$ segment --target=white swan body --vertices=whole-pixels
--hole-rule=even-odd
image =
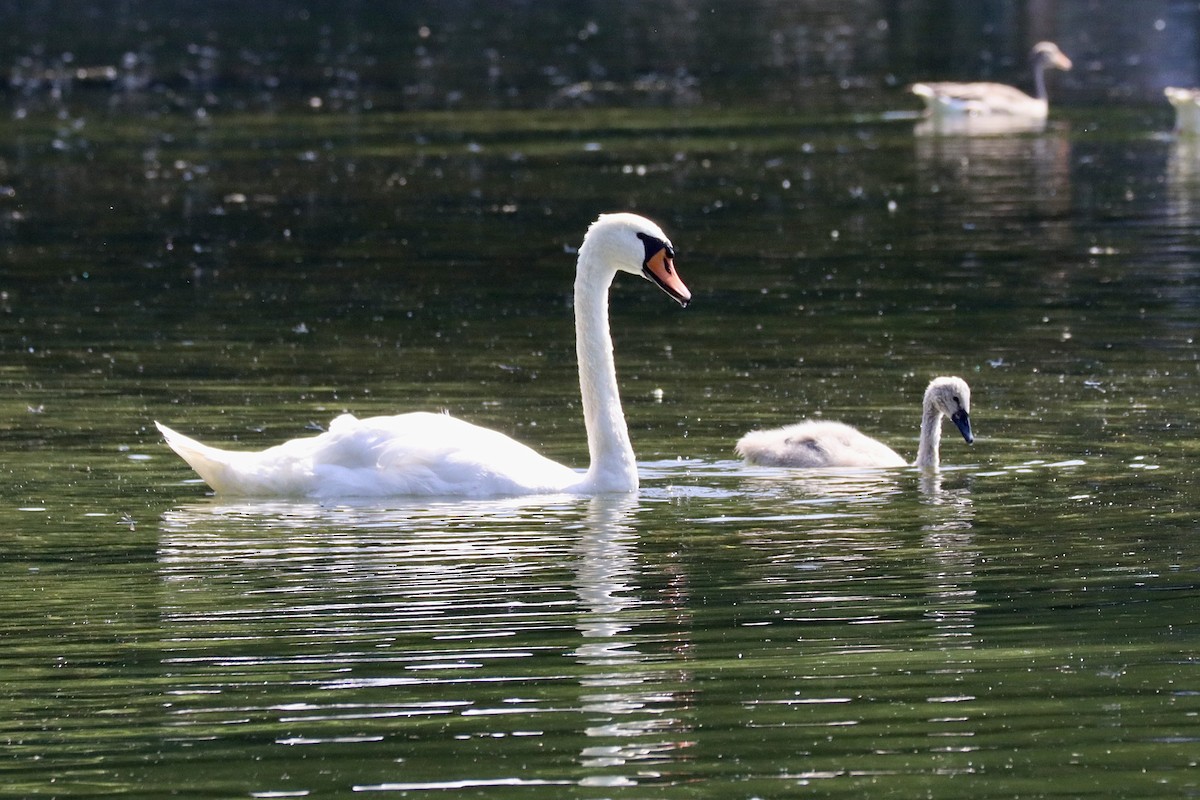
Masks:
[[[576,471],[546,458],[508,436],[446,415],[422,412],[358,419],[348,414],[337,417],[324,434],[290,441],[258,452],[237,452],[210,447],[156,423],[169,445],[218,494],[263,497],[441,496],[478,497],[557,493],[589,494],[636,491],[639,478],[619,395],[609,329],[607,304],[609,288],[618,270],[645,276],[686,307],[691,294],[675,272],[671,242],[656,224],[635,214],[602,214],[589,229],[579,250],[574,293],[574,307],[580,382],[590,458],[587,472]]]
[[[936,128],[939,124],[966,127],[964,120],[990,121],[998,127],[1027,124],[1032,126],[1043,125],[1048,115],[1048,98],[1045,82],[1045,69],[1052,68],[1069,70],[1073,67],[1070,59],[1052,42],[1040,42],[1033,48],[1032,57],[1036,96],[1031,96],[1012,86],[991,82],[927,82],[913,84],[909,89],[925,101],[927,118]]]
[[[748,432],[737,442],[736,452],[748,462],[765,466],[819,468],[840,467],[887,467],[906,466],[908,462],[891,448],[847,425],[838,422],[809,420],[776,429]],[[939,453],[942,421],[945,416],[952,420],[969,445],[974,439],[969,420],[970,390],[965,381],[956,377],[938,377],[931,382],[925,391],[918,453],[914,467],[938,467],[940,458]]]
[[[1174,87],[1168,87],[1164,89],[1164,94],[1175,110],[1175,131],[1180,134],[1193,135],[1200,134],[1200,89],[1190,89]]]

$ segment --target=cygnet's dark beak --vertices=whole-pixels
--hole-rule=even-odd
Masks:
[[[963,409],[950,416],[951,420],[958,429],[967,443],[972,444],[974,440],[968,412]]]

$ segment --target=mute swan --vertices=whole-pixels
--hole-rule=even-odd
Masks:
[[[1071,70],[1071,60],[1052,42],[1040,42],[1034,46],[1031,56],[1033,67],[1036,96],[1032,97],[1012,86],[991,82],[958,83],[954,82],[916,83],[909,89],[925,101],[926,115],[936,128],[938,124],[949,123],[952,127],[968,118],[979,119],[997,123],[1007,120],[1016,125],[1022,123],[1040,125],[1047,119],[1048,103],[1044,72],[1048,68]]]
[[[776,429],[748,432],[737,442],[736,452],[748,462],[765,466],[796,467],[890,467],[907,465],[905,459],[884,444],[863,434],[854,428],[838,422],[809,420]],[[914,467],[937,467],[939,463],[939,450],[942,418],[948,415],[969,445],[974,441],[969,418],[970,390],[965,381],[957,377],[939,377],[932,380],[925,392],[918,454]]]
[[[1173,87],[1164,88],[1164,94],[1175,110],[1175,131],[1180,134],[1193,135],[1200,133],[1200,89],[1189,89]]]
[[[550,460],[503,434],[443,414],[420,412],[358,419],[346,413],[333,420],[328,431],[317,436],[292,440],[259,452],[232,452],[204,445],[155,422],[169,446],[186,461],[217,494],[325,498],[344,496],[445,496],[478,497],[555,493],[588,494],[635,491],[639,484],[636,463],[620,401],[608,317],[608,291],[618,271],[646,276],[684,307],[690,302],[690,292],[675,272],[673,245],[658,225],[633,213],[602,214],[589,228],[579,249],[574,287],[574,310],[579,375],[590,462],[585,474]]]

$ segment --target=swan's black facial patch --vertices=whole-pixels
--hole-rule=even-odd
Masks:
[[[656,284],[685,308],[690,301],[692,295],[676,274],[673,261],[675,253],[672,247],[662,239],[639,232],[637,236],[642,240],[645,250],[645,255],[641,271],[644,276]]]
[[[643,243],[645,250],[643,265],[647,265],[656,254],[665,249],[667,259],[674,259],[675,255],[674,249],[668,244],[662,240],[642,232],[638,232],[636,235]]]

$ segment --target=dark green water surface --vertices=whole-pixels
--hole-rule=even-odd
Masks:
[[[1200,153],[1168,136],[1162,111],[1066,112],[1041,136],[929,140],[913,137],[911,117],[653,109],[311,113],[32,114],[0,120],[0,424],[4,439],[0,501],[0,797],[963,798],[1182,798],[1200,795],[1200,541],[1197,528]],[[441,409],[506,432],[567,463],[586,464],[569,302],[575,248],[597,212],[633,209],[662,222],[695,302],[685,311],[638,279],[621,276],[611,301],[617,362],[644,488],[631,498],[341,504],[230,503],[211,497],[153,431],[156,418],[208,441],[258,448],[304,434],[335,416]],[[960,374],[973,385],[974,447],[946,436],[942,470],[826,474],[746,468],[731,447],[743,431],[816,415],[853,422],[912,457],[923,385],[935,374]]]

